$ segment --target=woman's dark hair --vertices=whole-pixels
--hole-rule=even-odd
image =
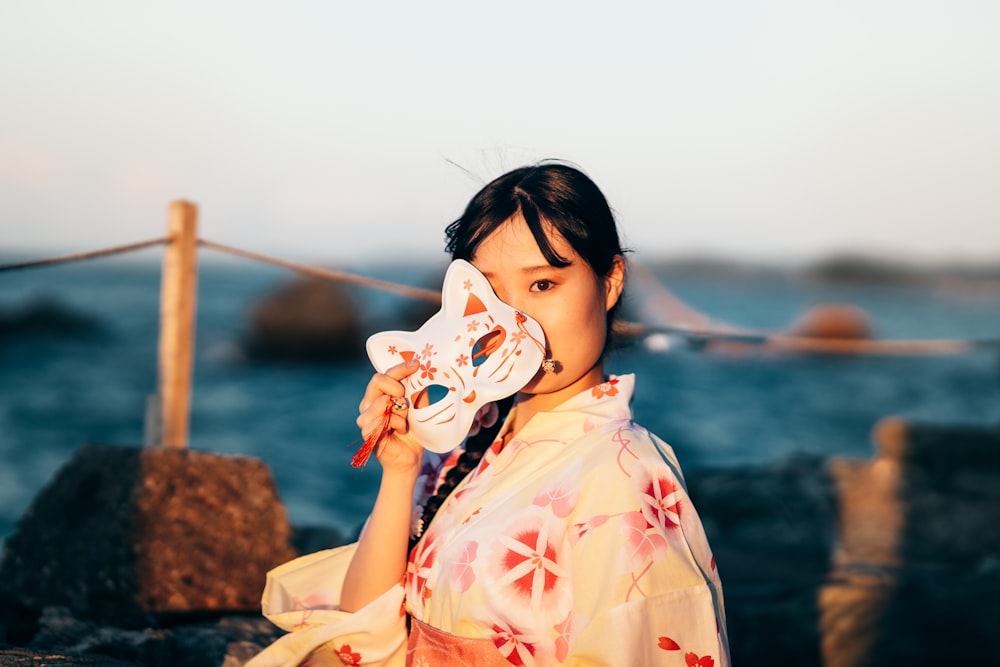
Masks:
[[[579,169],[560,163],[546,162],[513,170],[490,182],[472,198],[461,217],[446,227],[447,250],[454,259],[470,261],[481,243],[516,215],[523,217],[545,259],[553,266],[564,267],[570,262],[555,251],[548,234],[556,231],[590,267],[598,278],[606,277],[613,269],[616,256],[623,254],[614,217],[605,197],[595,183]],[[512,398],[499,403],[500,417],[494,427],[483,430],[466,440],[464,452],[437,491],[424,505],[422,517],[424,529],[428,526],[442,503],[467,474],[477,466],[483,455],[493,442],[513,402]],[[612,326],[622,301],[621,297],[608,312],[606,350],[612,339]]]
[[[568,266],[568,260],[556,253],[547,232],[550,228],[563,237],[600,279],[607,276],[613,268],[616,256],[623,254],[613,214],[602,192],[592,180],[580,170],[564,164],[548,162],[512,170],[489,183],[472,198],[461,217],[446,228],[446,251],[455,259],[470,261],[481,243],[518,213],[523,217],[545,259],[554,267]],[[608,311],[608,337],[610,341],[611,325],[618,311],[620,300]]]

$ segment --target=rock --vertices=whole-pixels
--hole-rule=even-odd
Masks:
[[[67,608],[51,607],[43,610],[39,622],[39,630],[27,648],[9,649],[9,655],[19,660],[33,658],[36,662],[12,662],[8,664],[99,665],[114,667],[130,665],[155,667],[181,665],[188,667],[240,667],[284,633],[261,617],[225,616],[212,620],[169,626],[127,629],[111,626],[102,626],[75,618]],[[7,664],[8,652],[0,651],[0,666]],[[62,660],[49,663],[54,656]]]
[[[791,325],[788,332],[790,335],[813,338],[850,339],[866,339],[871,338],[873,329],[870,318],[864,310],[856,306],[845,304],[823,304],[812,307]]]
[[[877,454],[870,460],[831,459],[802,455],[765,467],[687,471],[687,486],[708,533],[723,581],[733,663],[738,665],[791,664],[799,666],[854,667],[883,664],[1000,664],[1000,649],[994,637],[1000,613],[1000,429],[920,424],[892,418],[881,421],[873,431]],[[17,611],[21,598],[0,602],[0,640],[22,647],[0,649],[0,665],[105,665],[109,667],[179,665],[239,667],[282,634],[254,610],[245,614],[147,613],[148,624],[114,625],[52,605]],[[106,539],[115,533],[97,522],[76,530],[72,524],[86,521],[75,506],[84,495],[62,497],[69,519],[55,529],[85,559],[94,547],[80,535]],[[346,538],[320,527],[295,530],[294,540],[303,552],[332,547]],[[107,496],[106,504],[133,498],[92,473],[96,479],[88,488]],[[64,588],[74,589],[60,569],[49,569]],[[119,461],[113,474],[121,476],[126,466]],[[212,532],[207,540],[218,540],[225,532]],[[11,579],[0,571],[0,586]],[[248,475],[247,489],[259,485]]]
[[[733,665],[769,664],[779,654],[783,663],[806,667],[820,664],[820,639],[816,596],[825,582],[830,568],[830,552],[836,536],[836,502],[834,485],[824,458],[802,455],[767,466],[688,471],[687,487],[705,527],[723,583],[728,628]]]
[[[41,652],[18,648],[5,648],[0,645],[0,667],[140,667],[137,663],[123,661],[100,655],[65,655],[61,653]]]
[[[264,298],[253,306],[250,315],[250,331],[245,345],[248,356],[261,359],[297,361],[331,360],[361,356],[365,350],[357,305],[343,286],[329,281],[313,278],[305,278],[290,283]]]
[[[1000,430],[920,424],[892,418],[881,421],[873,431],[878,453],[871,461],[833,460],[831,464],[839,500],[839,530],[832,570],[819,595],[823,664],[829,667],[859,667],[873,665],[1000,664],[1000,648],[994,638],[1000,615]]]
[[[39,337],[68,339],[89,340],[107,335],[106,326],[96,317],[83,313],[51,298],[37,297],[16,308],[0,310],[0,339],[11,338],[35,339]]]
[[[29,610],[64,605],[79,617],[127,627],[144,627],[155,617],[196,612],[220,613],[238,611],[257,612],[267,570],[297,555],[290,543],[291,532],[268,467],[259,460],[244,457],[222,456],[193,451],[84,445],[40,493],[6,542],[0,570],[0,594]]]

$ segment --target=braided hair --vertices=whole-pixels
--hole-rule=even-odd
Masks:
[[[556,162],[545,162],[509,171],[486,185],[470,201],[461,217],[446,227],[447,250],[453,259],[472,260],[480,244],[518,214],[524,219],[546,261],[558,268],[570,262],[556,252],[549,237],[552,232],[561,236],[599,277],[607,276],[614,267],[616,258],[624,254],[613,214],[603,193],[589,177],[573,166]],[[500,415],[495,424],[466,439],[465,450],[438,489],[425,503],[421,517],[424,532],[444,501],[464,478],[476,467],[493,442],[513,404],[513,397],[498,402]],[[607,314],[606,350],[613,344],[613,324],[622,301],[620,297]],[[420,537],[411,537],[411,549]]]
[[[465,449],[453,467],[446,473],[445,478],[435,492],[424,503],[420,517],[421,529],[410,538],[410,549],[412,549],[434,517],[445,500],[468,474],[477,467],[483,456],[495,440],[514,401],[514,396],[496,401],[499,412],[498,419],[490,426],[481,428],[478,433],[465,439]]]

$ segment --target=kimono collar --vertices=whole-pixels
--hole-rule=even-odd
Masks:
[[[617,376],[613,375],[606,381],[581,392],[552,409],[536,413],[521,429],[514,438],[518,440],[534,440],[542,432],[551,434],[553,427],[557,427],[561,438],[571,439],[582,432],[586,432],[610,422],[632,419],[631,400],[633,395],[635,378],[633,373]],[[512,422],[513,410],[499,437],[506,439],[506,432]]]

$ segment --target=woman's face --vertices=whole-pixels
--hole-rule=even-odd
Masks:
[[[549,374],[539,372],[521,392],[537,396],[550,395],[545,407],[553,407],[583,390],[604,381],[602,359],[606,336],[606,313],[621,293],[624,264],[619,256],[607,278],[598,278],[590,266],[561,235],[551,229],[549,238],[553,249],[571,263],[565,267],[552,267],[544,257],[523,218],[518,215],[508,221],[479,245],[470,262],[486,276],[500,300],[540,322],[546,337],[547,356],[555,362],[556,372]]]

